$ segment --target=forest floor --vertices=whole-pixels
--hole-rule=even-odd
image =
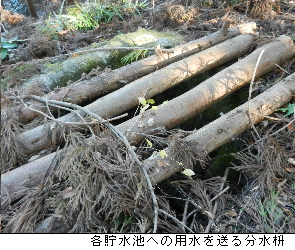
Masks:
[[[158,232],[181,233],[189,231],[182,225],[187,225],[193,232],[232,233],[295,233],[295,134],[293,124],[285,126],[294,119],[292,111],[288,116],[283,111],[278,111],[271,115],[277,120],[266,119],[256,126],[256,131],[248,130],[236,138],[234,143],[226,145],[233,150],[218,149],[208,156],[205,169],[191,180],[179,173],[157,185],[155,191],[161,207],[180,221],[178,223],[163,214],[159,221]],[[8,31],[4,37],[6,41],[15,39],[19,48],[9,52],[9,56],[1,62],[0,74],[4,78],[12,71],[28,62],[36,62],[34,67],[27,71],[21,71],[5,82],[6,89],[2,89],[1,107],[5,108],[5,91],[14,91],[27,79],[41,70],[39,60],[73,52],[77,49],[90,45],[95,42],[107,41],[119,34],[133,32],[139,28],[152,29],[159,31],[175,31],[184,36],[186,42],[208,35],[220,29],[225,21],[230,21],[230,28],[239,24],[255,21],[258,27],[259,41],[275,38],[287,34],[295,43],[295,4],[289,0],[276,1],[269,7],[269,1],[253,1],[248,6],[246,1],[236,1],[227,7],[204,1],[185,0],[165,1],[155,1],[155,6],[142,10],[140,14],[124,13],[123,18],[116,17],[110,22],[99,25],[96,29],[85,32],[59,32],[53,34],[43,28],[30,18],[14,13],[5,12],[4,29]],[[151,232],[152,223],[145,221],[133,211],[127,209],[121,213],[117,212],[109,216],[117,217],[114,221],[98,226],[80,223],[76,229],[70,228],[74,232],[96,231],[101,232]],[[26,218],[20,223],[15,217],[28,212],[27,208],[18,201],[2,211],[2,231],[7,232],[19,232],[30,231],[33,226],[52,213],[54,208],[46,206],[34,222]],[[283,63],[275,70],[256,80],[256,88],[253,95],[261,93],[282,79],[295,72],[295,57],[291,60]],[[218,198],[218,204],[213,198],[220,192],[219,188],[222,183],[230,188]],[[51,191],[65,192],[61,188],[51,185]],[[59,6],[46,7],[48,12],[57,10]],[[71,211],[66,215],[79,217],[77,211]],[[260,143],[255,143],[258,138],[268,138]],[[227,182],[221,181],[226,172]],[[104,70],[99,69],[97,75]],[[29,130],[29,124],[24,127]],[[15,164],[15,168],[22,164]]]

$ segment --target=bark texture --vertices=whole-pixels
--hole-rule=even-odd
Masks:
[[[178,60],[182,59],[193,54],[201,51],[224,41],[238,35],[248,33],[254,33],[256,29],[256,24],[252,22],[246,24],[242,24],[236,27],[228,29],[228,31],[220,30],[210,35],[176,47],[175,46],[174,53],[154,55],[112,71],[108,73],[103,73],[100,75],[89,80],[85,80],[68,87],[63,87],[57,92],[52,92],[43,97],[45,98],[60,101],[62,100],[76,104],[80,104],[84,102],[93,100],[93,99],[122,87],[127,84],[135,80]],[[14,108],[18,120],[23,123],[27,123],[40,115],[40,114],[29,109],[23,105],[20,105]],[[28,101],[27,104],[41,111],[46,111],[45,107],[40,107],[40,103],[35,101]],[[1,120],[2,124],[5,119],[4,115]],[[57,110],[52,108],[51,111],[54,112]]]
[[[161,69],[130,83],[122,88],[107,95],[86,106],[85,108],[98,115],[104,118],[111,117],[121,114],[127,110],[137,106],[138,104],[138,97],[150,98],[192,77],[223,64],[240,56],[247,52],[254,40],[254,36],[250,34],[244,34],[237,37],[233,38],[206,50],[171,64]],[[19,136],[18,140],[23,145],[24,153],[29,154],[42,149],[50,145],[51,135],[50,123],[48,123],[23,133]],[[76,122],[81,120],[74,114],[69,114],[57,119],[66,122]],[[284,56],[284,52],[290,54],[286,46],[282,46],[281,53]]]
[[[198,111],[202,110],[209,105],[208,99],[212,103],[237,89],[248,82],[251,78],[254,71],[255,65],[261,50],[265,50],[257,69],[256,77],[258,77],[274,68],[275,64],[294,56],[295,52],[294,46],[290,38],[283,36],[273,42],[266,44],[235,64],[222,71],[187,93],[176,98],[164,105],[159,106],[157,113],[152,113],[156,111],[146,111],[145,116],[141,120],[145,125],[149,119],[154,118],[154,122],[152,126],[147,125],[140,128],[136,126],[139,116],[117,126],[118,129],[125,132],[131,128],[131,132],[128,137],[129,142],[137,142],[143,137],[136,132],[144,133],[156,127],[163,126],[170,128],[175,126],[185,119],[181,113],[186,113],[186,117],[195,115]],[[1,177],[2,205],[14,200],[18,197],[20,191],[34,186],[39,184],[44,176],[54,166],[55,152],[4,174]],[[198,131],[205,131],[207,134],[195,139],[206,152],[209,152],[226,142],[228,140],[249,127],[249,120],[247,120],[244,105],[232,111]],[[295,90],[293,74],[281,82],[252,101],[250,111],[264,115],[268,115],[278,108],[291,100]],[[154,160],[153,163],[147,160],[146,164],[149,168],[149,172],[154,183],[162,180],[181,168],[165,169],[161,169]],[[251,115],[253,123],[259,122],[263,117]],[[188,102],[189,97],[194,99],[194,102]],[[167,149],[168,155],[174,155]],[[181,120],[176,116],[182,115]],[[195,138],[191,136],[188,138]]]
[[[282,35],[281,37],[260,47],[248,56],[216,74],[203,82],[191,90],[175,98],[164,105],[159,105],[157,112],[150,110],[148,110],[143,118],[135,117],[119,125],[118,128],[122,131],[127,131],[132,128],[128,138],[132,143],[137,144],[145,137],[139,135],[146,131],[155,129],[156,127],[163,126],[167,129],[170,129],[182,123],[196,115],[245,85],[251,80],[254,73],[257,61],[261,52],[264,51],[257,67],[255,77],[259,77],[271,71],[276,67],[275,64],[279,64],[283,61],[290,59],[295,56],[295,48],[290,38]],[[151,117],[153,120],[153,125],[150,121]]]
[[[198,130],[184,139],[179,145],[198,145],[198,148],[202,148],[206,154],[211,152],[235,137],[250,127],[251,125],[250,118],[253,125],[263,120],[265,116],[269,115],[285,104],[291,101],[295,92],[295,75],[294,73],[250,101],[250,109],[248,109],[248,102],[238,107]],[[183,169],[183,166],[178,164],[172,160],[176,152],[169,146],[165,151],[169,157],[165,158],[166,165],[158,164],[164,160],[158,155],[155,157],[151,157],[144,162],[153,184],[161,182],[175,173]],[[195,150],[192,148],[186,148],[186,150]],[[248,110],[250,115],[249,119]]]

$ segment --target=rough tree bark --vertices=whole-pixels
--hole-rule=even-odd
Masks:
[[[219,95],[225,96],[250,81],[254,71],[255,65],[261,50],[266,49],[257,68],[256,77],[258,77],[274,68],[276,63],[287,60],[295,55],[295,50],[291,39],[283,36],[275,41],[265,45],[255,51],[250,55],[217,74],[189,92],[194,95],[189,98],[193,98],[200,107],[196,106],[193,102],[188,102],[188,97],[186,94],[176,98],[164,105],[159,106],[156,117],[151,111],[146,111],[145,117],[140,119],[145,125],[150,118],[154,118],[154,122],[153,127],[164,126],[168,128],[180,123],[185,118],[180,119],[166,116],[170,113],[175,113],[175,115],[186,112],[190,116],[194,115],[196,110],[201,110],[209,106],[208,101],[212,103],[216,102],[214,98],[220,99]],[[19,195],[19,191],[38,185],[46,174],[54,166],[55,152],[4,174],[1,177],[1,184],[2,202],[3,206],[9,202],[15,200]],[[251,112],[261,113],[263,115],[269,114],[282,105],[288,102],[294,93],[294,84],[290,84],[290,81],[294,80],[294,74],[264,94],[261,98],[266,100],[264,106],[259,101],[253,101],[253,105],[260,104],[256,109],[262,109],[255,111],[251,107]],[[235,122],[231,121],[228,128],[224,120],[227,116],[223,116],[217,120],[219,125],[223,129],[220,134],[224,134],[224,141],[238,134],[232,126],[237,124],[238,129],[248,127]],[[144,133],[150,130],[151,126],[146,126],[140,129],[136,126],[133,126],[131,135],[128,138],[130,142],[138,141],[143,137],[135,132],[139,132]],[[125,133],[138,120],[138,116],[128,121],[117,126],[118,129]],[[210,143],[216,147],[221,145],[222,141],[214,143],[215,138],[211,137],[220,130],[216,129],[208,133],[212,135],[203,138],[204,142],[199,141],[199,143],[205,143],[210,139]],[[260,121],[263,118],[254,116],[253,123]],[[207,147],[206,151],[209,151],[208,145],[202,147]],[[269,100],[265,95],[271,96]],[[243,120],[242,124],[249,122]],[[197,91],[201,94],[195,95]],[[206,107],[202,106],[204,101]],[[198,98],[202,98],[200,103]],[[155,181],[155,176],[151,175]],[[274,104],[274,108],[270,107]],[[231,111],[230,115],[235,111]],[[206,132],[208,127],[206,126]],[[162,118],[163,120],[157,118]]]
[[[93,78],[89,80],[85,80],[68,87],[63,87],[57,92],[52,92],[43,97],[49,100],[67,101],[76,104],[80,104],[93,99],[122,87],[127,84],[135,80],[178,60],[179,60],[208,48],[240,34],[250,33],[254,33],[256,28],[256,23],[252,22],[246,24],[242,24],[236,27],[228,29],[228,31],[222,29],[212,34],[190,42],[186,44],[175,47],[174,52],[169,54],[164,53],[160,55],[154,55],[112,71],[108,73],[103,73],[99,76]],[[29,109],[24,105],[20,105],[13,108],[14,112],[17,115],[16,119],[17,119],[24,124],[30,122],[40,114]],[[46,111],[46,107],[40,107],[40,103],[35,101],[27,101],[28,105],[44,112]],[[5,122],[5,117],[1,116],[1,123]],[[51,107],[51,112],[55,112],[57,110]]]
[[[208,153],[220,146],[247,129],[250,128],[250,122],[248,114],[248,103],[245,103],[232,111],[183,139],[183,141],[179,142],[181,146],[198,145],[198,147],[191,148],[188,150],[199,150],[203,147],[204,153]],[[275,111],[276,109],[292,100],[292,96],[295,90],[295,74],[293,74],[260,95],[250,101],[250,115],[253,125],[264,119],[264,116],[268,115]],[[163,161],[161,156],[147,158],[144,163],[154,185],[183,169],[183,167],[172,160],[175,155],[175,149],[169,147],[165,149],[169,157]],[[66,233],[69,229],[65,223],[57,217],[52,216],[47,218],[36,226],[35,231],[37,233]],[[220,133],[220,128],[223,131]]]
[[[192,77],[223,64],[224,63],[241,56],[248,50],[254,39],[253,35],[249,34],[244,34],[226,41],[206,50],[171,64],[161,69],[130,83],[122,88],[105,96],[86,106],[85,108],[104,118],[108,117],[112,117],[122,113],[125,111],[138,105],[138,97],[144,97],[147,99]],[[50,135],[50,123],[49,123],[28,131],[22,134],[18,137],[18,140],[23,147],[25,154],[29,154],[42,149],[49,145],[51,140]],[[57,120],[68,122],[73,122],[81,120],[76,115],[71,113],[60,118]]]
[[[251,124],[248,113],[249,112],[252,124],[256,124],[264,119],[264,117],[272,113],[285,104],[289,103],[293,98],[295,91],[295,75],[294,73],[250,101],[250,108],[248,111],[248,102],[238,107],[198,130],[184,139],[181,143],[184,145],[197,145],[197,149],[203,149],[204,153],[208,154],[235,137],[247,129],[250,128]],[[183,169],[183,167],[172,160],[176,152],[170,147],[164,149],[169,157],[165,158],[165,165],[157,163],[164,160],[159,155],[149,158],[144,162],[150,177],[153,184],[161,182],[175,173]],[[193,148],[188,149],[193,151]]]
[[[159,105],[157,112],[150,110],[146,111],[145,116],[142,118],[135,117],[119,125],[118,128],[122,131],[127,131],[132,126],[132,132],[127,138],[135,144],[139,143],[145,136],[138,135],[146,131],[155,129],[156,127],[163,126],[167,129],[170,129],[187,120],[206,109],[233,92],[246,85],[252,78],[255,68],[256,63],[262,50],[264,51],[256,71],[256,78],[269,72],[275,68],[275,64],[279,64],[283,61],[290,59],[295,56],[295,48],[291,39],[285,36],[281,36],[281,37],[273,41],[262,46],[246,57],[227,68],[221,71],[203,82],[191,90],[175,98],[164,105]],[[153,119],[153,125],[149,122],[152,117]],[[138,126],[138,122],[140,122],[140,126]]]

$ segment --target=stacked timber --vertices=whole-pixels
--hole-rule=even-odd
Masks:
[[[176,49],[173,56],[169,54],[154,55],[151,61],[147,59],[134,64],[137,73],[132,72],[132,77],[127,79],[128,84],[122,87],[119,82],[119,78],[114,76],[109,84],[98,84],[99,86],[106,85],[110,86],[107,92],[114,91],[98,99],[84,108],[104,118],[116,116],[133,107],[138,106],[138,97],[150,98],[190,78],[244,55],[249,50],[256,37],[251,33],[242,34],[237,30],[233,29],[226,34],[235,33],[229,37],[216,33],[216,45],[209,47],[210,42],[201,46],[207,48],[203,50],[196,46],[185,45]],[[168,130],[193,117],[227,96],[249,83],[253,79],[261,76],[275,69],[276,65],[291,59],[295,56],[295,49],[292,40],[286,36],[281,36],[263,45],[247,56],[211,77],[186,93],[171,100],[164,105],[160,105],[157,110],[146,110],[144,116],[140,115],[116,126],[118,130],[125,134],[130,144],[136,145],[142,141],[145,133],[159,127],[164,127]],[[264,117],[290,101],[295,90],[295,74],[291,75],[257,97],[226,114],[183,139],[184,145],[196,145],[207,154],[247,129],[253,124],[260,122]],[[56,167],[56,159],[64,154],[62,149],[57,153],[52,153],[28,163],[2,175],[1,180],[2,203],[5,207],[18,198],[21,191],[28,188],[32,188],[41,183],[44,176]],[[174,149],[168,146],[165,151],[172,159],[165,159],[164,165],[160,155],[145,160],[144,164],[148,171],[151,181],[155,184],[167,178],[183,168],[181,164],[172,160],[175,154]],[[23,147],[23,153],[29,155],[43,149],[50,144],[52,131],[52,123],[47,123],[19,135],[17,139]],[[81,112],[79,117],[73,112],[60,118],[54,122],[77,122],[86,115]],[[78,86],[76,90],[79,97],[67,96],[69,102],[79,103],[82,95]],[[100,89],[93,95],[81,99],[91,98],[101,95],[105,90]],[[58,95],[52,94],[51,99],[59,100]],[[124,67],[118,70],[118,75],[123,74]],[[153,63],[144,66],[145,60]],[[31,112],[28,108],[23,114]],[[96,78],[96,85],[100,81]],[[87,91],[91,92],[91,86]],[[94,79],[89,86],[94,83]]]

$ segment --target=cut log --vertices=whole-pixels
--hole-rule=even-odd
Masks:
[[[209,153],[236,136],[250,127],[249,118],[247,114],[248,107],[248,103],[240,106],[200,129],[191,135],[185,138],[184,141],[199,145],[198,148],[203,148],[205,153]],[[18,198],[21,191],[35,186],[40,184],[46,173],[50,172],[55,164],[54,161],[56,153],[48,155],[6,173],[1,176],[1,193],[2,195],[1,202],[3,209],[11,202]],[[271,114],[278,108],[292,100],[295,90],[295,75],[294,73],[260,95],[251,100],[250,105],[250,109],[251,119],[253,124],[260,122],[264,116]],[[163,166],[157,163],[162,160],[159,155],[155,158],[149,158],[144,163],[147,168],[148,172],[153,184],[158,183],[172,175],[184,167],[172,160],[166,159],[167,165]],[[168,147],[165,152],[172,158],[174,152]]]
[[[175,98],[164,105],[159,105],[157,112],[152,110],[148,110],[143,118],[135,117],[119,125],[118,128],[121,131],[128,131],[132,126],[132,130],[129,134],[128,140],[135,144],[139,143],[144,137],[142,134],[149,130],[152,130],[158,127],[164,127],[170,129],[182,123],[198,114],[233,92],[246,85],[251,79],[255,70],[255,66],[261,52],[264,51],[257,67],[255,78],[259,77],[274,69],[280,62],[290,59],[295,56],[295,48],[291,39],[285,36],[282,36],[272,42],[265,44],[243,59],[216,74],[203,82],[191,90]]]
[[[171,64],[161,69],[139,79],[127,85],[122,88],[107,95],[84,107],[104,118],[107,116],[112,117],[121,114],[125,111],[138,105],[138,97],[150,98],[178,84],[183,81],[220,65],[241,56],[248,50],[254,39],[253,34],[244,34],[226,41],[206,50]],[[22,134],[18,137],[19,143],[23,146],[24,154],[30,154],[44,148],[50,144],[50,124],[49,123],[28,131]],[[77,122],[81,119],[72,113],[57,119],[65,122]],[[283,50],[288,50],[283,46]],[[279,58],[285,59],[283,56]],[[282,50],[282,55],[285,53]]]
[[[151,111],[146,111],[146,115],[141,120],[146,124],[149,119],[153,117],[154,121],[153,127],[164,126],[168,128],[176,125],[185,118],[179,119],[175,115],[175,118],[167,117],[168,113],[178,115],[187,111],[190,116],[195,114],[196,109],[200,110],[204,109],[203,102],[205,106],[209,106],[208,100],[204,100],[205,96],[214,102],[213,96],[220,98],[217,94],[227,94],[240,87],[250,80],[253,74],[257,58],[263,49],[265,50],[257,69],[256,78],[272,69],[275,64],[288,59],[295,55],[295,50],[291,39],[284,36],[273,42],[266,44],[252,53],[252,54],[241,60],[230,67],[220,72],[214,76],[198,86],[190,91],[193,95],[195,101],[200,106],[196,107],[193,102],[188,102],[186,94],[176,98],[164,105],[159,106],[156,117]],[[8,203],[8,194],[11,201],[18,197],[18,192],[23,189],[33,187],[39,184],[44,176],[48,169],[52,167],[51,163],[54,159],[56,153],[52,153],[4,174],[1,177],[2,204]],[[282,85],[277,85],[280,90],[278,92],[284,93],[279,103],[283,104],[289,101],[292,95],[291,89],[285,87],[288,86],[290,79],[294,79],[294,74],[283,81]],[[132,128],[132,133],[128,138],[130,142],[134,142],[139,141],[142,136],[136,132],[143,133],[151,130],[151,126],[146,126],[140,129],[136,126]],[[118,129],[125,133],[138,120],[138,116],[128,121],[117,126]],[[205,86],[211,82],[211,89]],[[198,88],[199,95],[196,95],[196,88]],[[202,98],[200,103],[198,98]],[[240,74],[238,78],[236,74]],[[163,117],[163,121],[159,118]],[[59,152],[62,154],[62,150]]]
[[[115,50],[112,48],[119,47],[153,47],[158,45],[163,46],[173,47],[182,43],[184,38],[179,34],[174,32],[159,32],[151,30],[140,29],[132,33],[122,34],[118,35],[106,42],[106,44],[96,50],[91,50],[98,46],[96,43],[92,44],[91,49],[85,47],[83,51],[80,50],[72,56],[65,60],[61,61],[61,59],[54,63],[45,63],[41,61],[43,64],[42,69],[42,73],[35,75],[28,79],[22,84],[28,92],[35,91],[33,86],[41,86],[46,90],[50,89],[52,90],[57,87],[67,86],[67,82],[79,80],[83,74],[89,72],[94,68],[98,67],[105,68],[106,66],[118,61],[127,53],[126,50]],[[25,123],[33,119],[35,115],[31,116],[31,113],[26,113],[22,114],[24,106],[15,107],[14,113],[20,112],[19,119]],[[67,92],[68,88],[64,88],[60,93],[52,93],[46,97],[49,98],[54,98],[62,99]],[[70,92],[74,91],[72,97],[65,97],[68,98],[76,98],[78,102],[81,97],[76,95],[76,91],[80,88],[80,85],[75,87]],[[96,85],[96,82],[90,81],[94,84],[88,89],[91,93],[95,89],[93,85]],[[1,116],[1,125],[5,120],[5,116]],[[102,84],[106,83],[103,76],[102,79]],[[40,103],[35,106],[39,107]]]
[[[197,145],[198,149],[203,149],[206,154],[211,152],[235,137],[247,129],[251,126],[250,120],[248,114],[248,103],[245,103],[198,130],[192,134],[186,137],[183,141],[183,145]],[[250,101],[250,106],[249,113],[251,118],[252,124],[256,124],[264,119],[264,117],[276,111],[277,109],[291,101],[294,95],[295,89],[295,73],[289,76],[266,91]],[[177,172],[183,170],[183,166],[172,160],[175,153],[172,148],[167,147],[165,151],[169,157],[165,158],[165,166],[157,163],[164,161],[159,155],[151,157],[143,162],[146,167],[153,184],[159,183]],[[191,147],[189,150],[193,150]]]
[[[208,154],[247,129],[250,128],[250,122],[248,114],[248,103],[245,103],[211,123],[198,130],[185,138],[180,143],[184,145],[198,145],[197,150],[203,148],[204,153]],[[254,98],[250,101],[250,111],[252,124],[255,124],[263,120],[265,116],[271,114],[278,108],[292,100],[295,89],[295,74],[293,74],[288,77],[258,96]],[[179,171],[183,170],[183,166],[172,160],[175,155],[175,149],[168,147],[165,150],[169,157],[163,160],[159,155],[151,157],[144,161],[145,166],[153,184],[156,184],[164,180]],[[65,226],[65,223],[57,217],[51,216],[37,225],[35,232],[38,233],[57,233],[56,229],[66,232],[70,229]],[[191,148],[188,150],[196,150]],[[52,225],[56,225],[55,229]]]
[[[256,29],[256,24],[253,22],[245,24],[242,24],[236,27],[228,29],[228,31],[225,35],[223,30],[220,30],[212,34],[190,42],[186,44],[175,47],[174,52],[169,54],[164,53],[160,55],[154,55],[144,59],[112,71],[108,73],[104,73],[89,80],[85,80],[71,86],[70,88],[66,87],[62,88],[57,92],[52,92],[43,97],[49,100],[62,100],[76,104],[80,104],[86,101],[90,101],[102,95],[115,90],[135,80],[178,60],[182,59],[200,51],[208,48],[240,34],[250,33],[254,33]],[[13,108],[15,114],[17,114],[17,119],[24,124],[29,122],[41,114],[28,109],[25,105],[20,105]],[[27,104],[35,108],[44,112],[47,111],[45,107],[40,107],[40,103],[35,101],[28,101]],[[5,115],[1,119],[1,124],[6,120]],[[56,111],[55,109],[51,109],[52,113]]]

